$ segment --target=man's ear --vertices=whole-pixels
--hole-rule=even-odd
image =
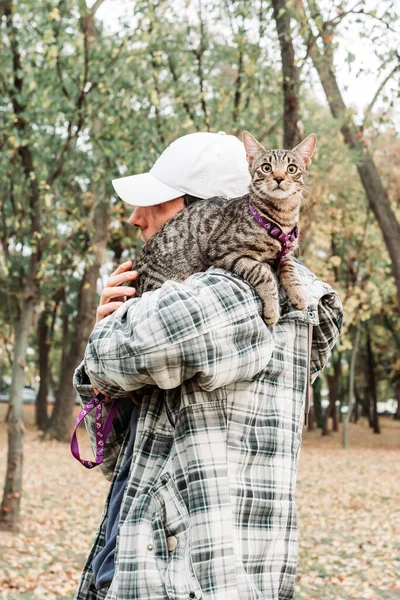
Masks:
[[[299,155],[302,159],[307,168],[310,166],[313,154],[316,148],[317,138],[316,134],[312,133],[305,138],[302,142],[295,147],[292,151],[293,152]]]
[[[265,149],[249,132],[245,131],[243,133],[243,142],[246,152],[246,157],[249,164],[251,166],[253,162],[256,155],[261,152],[265,151]]]

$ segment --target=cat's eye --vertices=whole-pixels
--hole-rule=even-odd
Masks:
[[[295,164],[290,164],[287,169],[287,170],[289,174],[294,174],[298,170],[297,166],[293,165]]]
[[[272,171],[272,167],[270,163],[266,163],[262,165],[261,168],[265,173],[270,173]]]

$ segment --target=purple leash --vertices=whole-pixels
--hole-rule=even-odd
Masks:
[[[117,410],[117,401],[113,400],[104,424],[102,418],[102,401],[104,396],[100,391],[96,396],[92,397],[86,405],[80,412],[75,423],[70,446],[72,455],[85,467],[91,469],[102,463],[104,456],[104,447],[111,429],[113,419]],[[95,421],[96,451],[96,459],[92,461],[85,460],[80,457],[79,449],[76,432],[79,425],[84,419],[95,407],[96,409]]]

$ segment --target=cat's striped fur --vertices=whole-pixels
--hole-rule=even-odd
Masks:
[[[265,321],[269,324],[275,324],[279,318],[278,291],[275,272],[270,264],[275,260],[281,248],[280,242],[274,239],[254,220],[249,210],[249,200],[260,215],[278,224],[285,233],[289,233],[298,222],[302,190],[316,143],[316,137],[313,133],[293,150],[270,150],[263,147],[248,132],[244,132],[243,138],[251,176],[251,183],[248,195],[234,199],[214,198],[194,203],[169,220],[144,246],[131,268],[139,272],[139,279],[132,283],[136,287],[138,295],[157,288],[166,280],[182,281],[194,273],[203,271],[212,266],[219,267],[237,274],[247,280],[256,290],[263,301]],[[307,295],[300,282],[292,256],[297,244],[296,239],[286,259],[279,267],[279,276],[291,303],[300,310],[307,306]]]

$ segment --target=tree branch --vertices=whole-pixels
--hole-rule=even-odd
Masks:
[[[60,53],[58,48],[58,50],[56,62],[57,72],[61,86],[61,89],[64,95],[67,99],[70,99],[70,96],[68,92],[65,87],[61,70]]]
[[[12,56],[13,78],[14,87],[10,92],[10,97],[14,112],[17,118],[16,126],[21,135],[25,134],[28,128],[28,124],[24,116],[26,105],[22,101],[22,96],[23,84],[21,55],[18,43],[17,31],[13,19],[12,0],[8,0],[5,5],[5,12],[7,27],[9,31],[9,39]],[[28,185],[29,193],[28,197],[30,210],[32,211],[29,229],[32,234],[40,233],[41,229],[41,218],[38,183],[36,177],[30,177],[34,172],[34,167],[33,158],[29,144],[18,147],[17,152],[20,157],[23,172]],[[32,252],[30,260],[30,274],[32,277],[31,281],[34,281],[36,277],[37,266],[40,261],[43,249],[42,244],[39,237],[37,240],[36,250]],[[32,294],[32,289],[30,289],[28,294]]]
[[[154,108],[156,117],[156,126],[159,138],[162,144],[165,145],[165,138],[162,126],[161,117],[159,108],[158,104],[160,97],[160,91],[159,86],[157,64],[155,59],[155,55],[154,51],[151,51],[152,77],[153,76],[154,85],[157,96],[157,103],[153,103]]]
[[[238,65],[238,70],[236,79],[234,83],[235,90],[234,99],[234,103],[232,119],[233,123],[236,123],[239,115],[239,109],[241,101],[242,91],[243,68],[244,64],[244,57],[243,46],[241,45],[240,47]]]
[[[262,143],[265,138],[268,142],[268,139],[271,133],[278,128],[278,127],[281,123],[281,118],[278,118],[280,119],[271,125],[260,135],[258,139],[260,139]]]
[[[359,1],[350,9],[349,10],[340,12],[340,13],[328,21],[327,21],[323,24],[326,26],[332,25],[333,26],[337,26],[343,19],[344,18],[350,14],[360,14],[364,13],[364,9],[362,8],[358,11],[356,11],[357,6],[358,6],[363,3]],[[313,17],[314,19],[314,14]]]
[[[56,167],[47,179],[47,183],[50,187],[62,171],[65,158],[65,153],[68,151],[73,140],[77,138],[84,122],[84,118],[82,110],[87,94],[90,91],[98,84],[93,82],[90,88],[86,91],[86,86],[88,79],[89,53],[89,40],[92,30],[92,23],[90,14],[81,15],[81,25],[83,37],[84,58],[83,79],[81,88],[78,94],[73,114],[71,119],[68,124],[66,141],[61,151]],[[73,118],[78,113],[78,120],[75,131],[73,133]]]
[[[398,348],[400,349],[400,337],[397,331],[393,325],[390,319],[388,314],[384,311],[382,315],[386,326],[392,334],[393,338],[395,341]]]
[[[176,69],[176,65],[172,56],[168,52],[167,54],[168,64],[172,78],[177,87],[179,84],[179,76]],[[193,111],[190,105],[187,101],[182,98],[182,103],[185,110],[190,120],[194,122],[196,121],[196,115]],[[179,94],[179,89],[178,92]]]
[[[384,88],[388,82],[393,76],[396,72],[400,70],[400,62],[392,70],[382,82],[379,86],[372,100],[368,106],[364,114],[364,119],[361,128],[362,129],[365,127],[366,123],[372,112],[373,108],[381,93]]]
[[[93,18],[95,14],[99,8],[103,3],[106,0],[96,0],[96,1],[92,7],[91,6],[90,13]]]
[[[205,94],[204,84],[203,65],[203,58],[206,47],[204,41],[205,43],[205,38],[204,23],[202,13],[202,0],[199,0],[200,33],[200,42],[198,50],[195,54],[198,62],[198,71],[200,87],[200,95],[201,105],[204,117],[204,123],[208,131],[209,129],[209,120],[206,103]]]
[[[70,95],[65,87],[62,73],[61,69],[60,50],[59,44],[58,44],[61,26],[61,18],[59,24],[59,25],[54,28],[54,35],[57,45],[57,50],[56,67],[59,80],[61,85],[61,89],[64,95],[68,99],[70,99]],[[64,1],[60,1],[58,4],[59,10],[63,8]]]
[[[395,29],[390,26],[382,17],[377,17],[379,16],[369,13],[371,12],[359,11],[360,12],[355,11],[355,14],[358,14],[362,12],[362,14],[373,19],[378,21],[384,25],[388,29],[394,33],[399,34],[398,30]]]
[[[9,253],[8,240],[9,242],[8,229],[6,220],[5,209],[5,202],[7,194],[5,190],[3,197],[0,208],[1,210],[2,226],[3,224],[2,230],[1,241],[6,262],[9,257]]]

